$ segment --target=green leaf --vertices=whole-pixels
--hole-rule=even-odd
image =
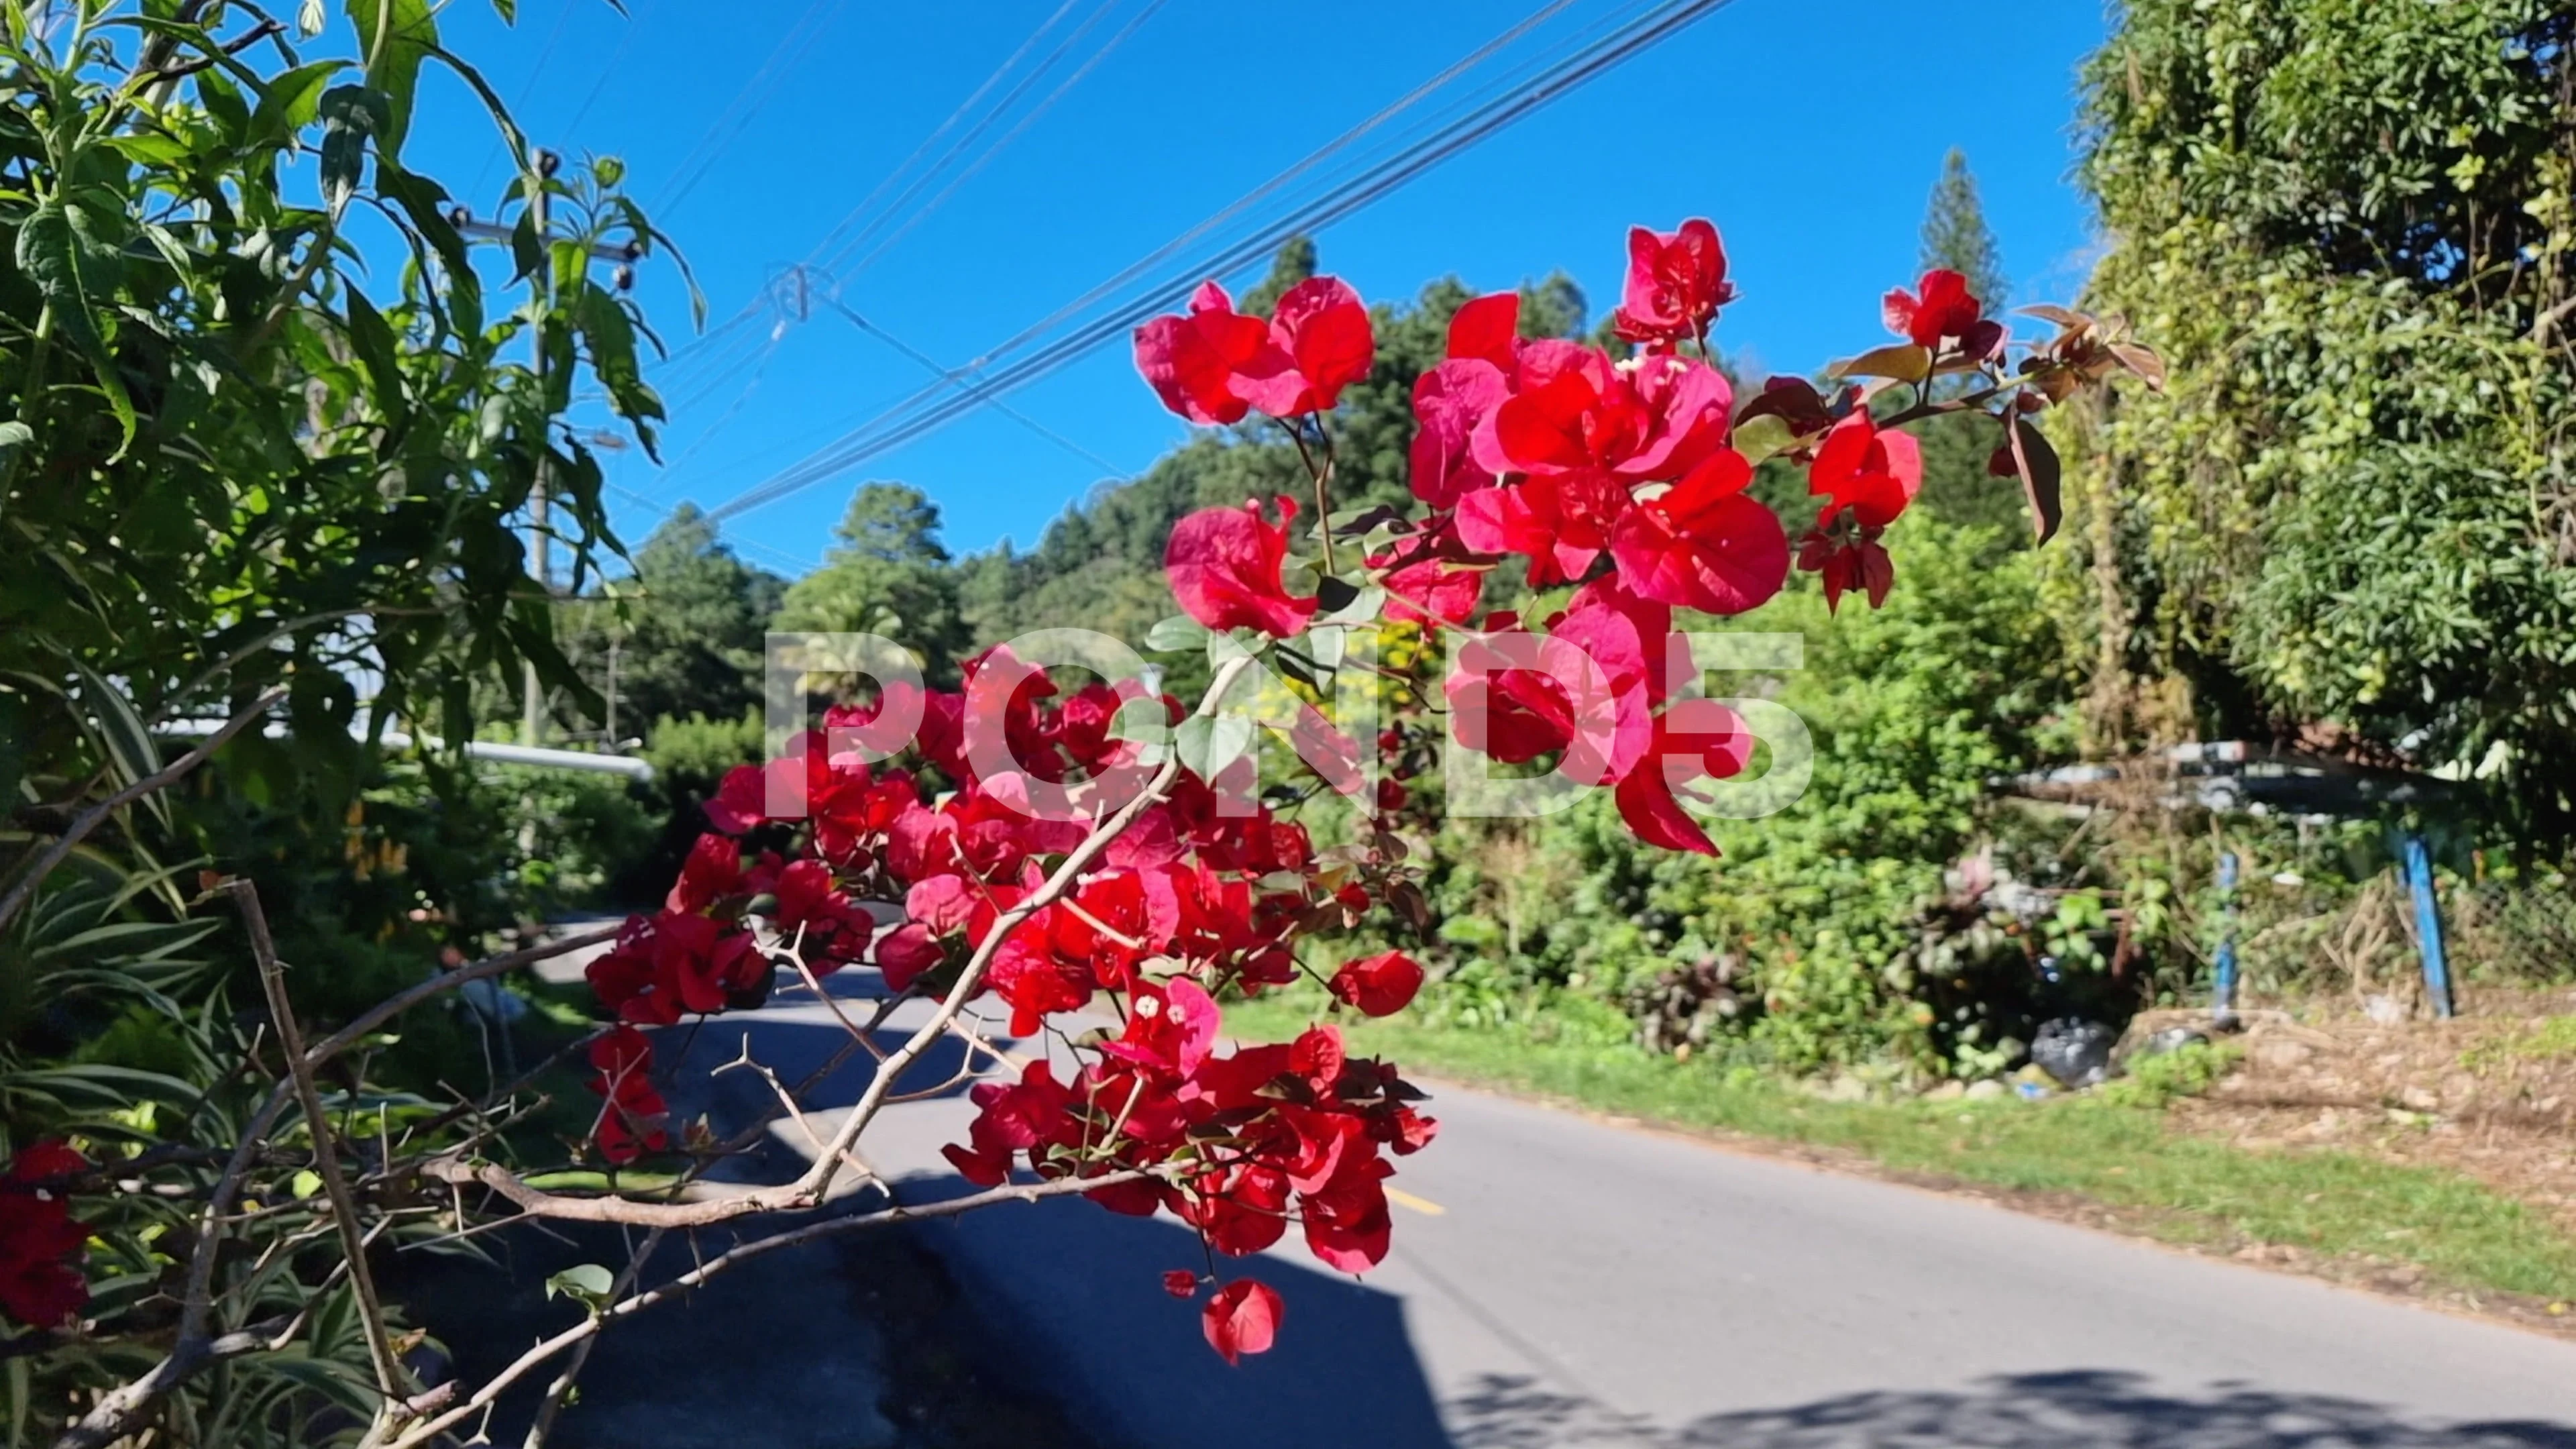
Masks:
[[[1165,705],[1160,698],[1136,698],[1122,701],[1106,730],[1109,738],[1132,742],[1140,746],[1140,759],[1149,765],[1159,764],[1172,739],[1173,727],[1169,724]]]
[[[1174,615],[1158,621],[1146,635],[1145,648],[1158,652],[1187,652],[1203,648],[1210,635],[1206,627],[1187,615]]]
[[[1890,378],[1908,382],[1918,382],[1929,376],[1933,354],[1919,345],[1908,343],[1880,347],[1835,364],[1830,371],[1836,377],[1864,376]]]
[[[585,1263],[566,1268],[548,1279],[546,1285],[549,1297],[558,1295],[576,1298],[594,1304],[603,1303],[614,1289],[614,1275],[605,1266]]]
[[[324,60],[293,68],[271,79],[264,88],[250,126],[254,142],[272,144],[285,141],[315,121],[321,97],[331,77],[346,66],[344,61]]]
[[[87,361],[123,432],[118,457],[133,442],[138,424],[135,410],[99,326],[100,316],[111,312],[122,270],[118,248],[98,236],[90,213],[55,196],[45,198],[29,213],[20,230],[16,250],[17,264],[43,295],[56,331],[70,340]]]
[[[1790,448],[1797,437],[1788,421],[1779,415],[1766,413],[1746,421],[1736,427],[1733,433],[1733,447],[1751,463],[1757,464]]]
[[[449,219],[448,195],[436,182],[381,162],[380,158],[375,189],[394,203],[447,268],[449,285],[458,291],[449,308],[457,318],[459,330],[471,334],[480,324],[467,319],[479,316],[478,290],[463,238]]]
[[[89,959],[105,958],[107,963],[131,965],[176,952],[204,938],[223,924],[217,919],[197,921],[124,921],[93,927],[62,940],[48,942],[30,954],[30,961],[43,962],[62,957]],[[121,948],[111,953],[108,948]]]
[[[289,1193],[298,1200],[309,1199],[321,1191],[323,1184],[319,1175],[310,1169],[300,1170],[290,1179]]]
[[[160,770],[159,754],[142,717],[125,694],[93,671],[87,664],[76,660],[73,665],[82,682],[82,695],[97,735],[108,754],[120,787],[131,786]],[[166,826],[170,820],[168,803],[157,793],[142,796],[144,802]]]
[[[408,413],[404,384],[398,363],[396,337],[376,307],[354,286],[345,292],[351,347],[373,383],[377,412],[388,422],[398,421]]]
[[[1209,716],[1194,715],[1174,730],[1174,744],[1183,765],[1205,780],[1213,781],[1251,749],[1255,726],[1249,717],[1236,712]]]
[[[326,207],[335,224],[360,185],[371,140],[376,140],[381,155],[381,138],[391,134],[392,124],[389,100],[382,94],[363,86],[347,85],[332,88],[319,100],[317,111],[325,130],[320,149],[320,180]]]
[[[1330,607],[1316,618],[1316,623],[1330,625],[1364,625],[1375,621],[1385,607],[1387,592],[1382,586],[1370,585],[1349,591],[1346,599],[1337,607]]]
[[[407,130],[422,62],[437,46],[439,39],[431,0],[345,0],[346,10],[358,30],[368,85],[386,97],[389,121],[379,146],[386,155],[398,155]]]
[[[585,282],[578,294],[573,319],[587,349],[593,373],[608,392],[617,413],[632,423],[665,416],[658,396],[643,383],[632,321],[619,297],[608,289]]]
[[[243,145],[249,138],[251,115],[249,105],[237,84],[220,70],[199,72],[196,81],[199,98],[209,118],[215,122],[228,146]]]

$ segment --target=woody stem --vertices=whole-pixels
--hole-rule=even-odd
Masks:
[[[1325,433],[1319,414],[1311,414],[1319,438],[1327,449],[1327,456],[1320,466],[1306,444],[1302,427],[1291,420],[1287,426],[1301,459],[1313,481],[1318,515],[1317,526],[1322,536],[1325,572],[1337,573],[1330,520],[1329,479],[1332,468],[1328,437]]]

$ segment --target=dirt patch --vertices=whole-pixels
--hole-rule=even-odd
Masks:
[[[2242,1037],[2243,1060],[2208,1096],[2175,1104],[2173,1124],[2254,1149],[2330,1148],[2398,1163],[2450,1169],[2550,1214],[2562,1226],[2576,1233],[2576,992],[2477,991],[2456,1018],[2379,1020],[2336,1002],[2295,1012],[2250,1012]],[[2136,1036],[2185,1020],[2182,1013],[2148,1013],[2131,1031]]]

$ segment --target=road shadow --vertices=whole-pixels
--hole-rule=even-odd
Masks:
[[[1384,1449],[1449,1449],[1452,1441],[1409,1334],[1402,1300],[1358,1281],[1270,1255],[1213,1261],[1219,1281],[1250,1276],[1276,1289],[1284,1305],[1276,1347],[1228,1366],[1204,1341],[1199,1299],[1183,1302],[1165,1292],[1160,1277],[1168,1269],[1206,1270],[1212,1265],[1194,1231],[1168,1217],[1130,1218],[1073,1198],[994,1208],[918,1226],[918,1239],[942,1256],[967,1294],[987,1307],[986,1320],[1044,1386],[1102,1441],[1140,1449],[1218,1445],[1225,1449],[1307,1449],[1345,1445]],[[918,1177],[896,1185],[906,1202],[930,1201],[966,1191],[959,1180]]]
[[[2269,1391],[2235,1383],[2217,1383],[2196,1394],[2164,1390],[2137,1374],[2096,1369],[1994,1377],[1962,1391],[1858,1392],[1785,1407],[1706,1416],[1677,1428],[1649,1424],[1521,1378],[1492,1378],[1446,1405],[1455,1449],[1554,1449],[1558,1446],[1597,1446],[1608,1449],[2070,1449],[2484,1449],[2576,1449],[2576,1427],[2528,1421],[2428,1424],[2400,1420],[2379,1406],[2344,1398]]]
[[[1947,1389],[1856,1392],[1675,1422],[1642,1418],[1533,1377],[1443,1378],[1416,1346],[1403,1298],[1284,1255],[1209,1261],[1194,1232],[1167,1216],[1140,1220],[1068,1197],[855,1235],[830,1252],[782,1252],[644,1332],[609,1334],[564,1437],[565,1445],[959,1443],[1074,1444],[1079,1433],[1120,1449],[1534,1449],[1559,1445],[1649,1449],[2054,1449],[2096,1445],[2119,1449],[2576,1449],[2576,1425],[2533,1422],[2432,1423],[2359,1400],[2271,1391],[2232,1381],[2187,1388],[2107,1369],[2012,1375]],[[780,994],[795,1014],[749,1013],[658,1034],[674,1108],[707,1111],[720,1133],[769,1110],[776,1093],[757,1072],[719,1069],[745,1052],[792,1084],[842,1053],[850,1039],[801,992]],[[1204,1342],[1198,1305],[1166,1294],[1161,1275],[1174,1267],[1260,1279],[1286,1304],[1278,1346],[1229,1367]],[[499,1332],[462,1298],[436,1317],[484,1330],[458,1354],[469,1379],[575,1308],[541,1299],[553,1235],[532,1229],[507,1280],[523,1300]],[[948,1404],[1026,1393],[1022,1417],[989,1440],[970,1438],[898,1390],[928,1375]],[[783,1128],[719,1176],[781,1182],[807,1166]],[[816,1111],[848,1107],[868,1083],[874,1060],[857,1052],[809,1095]],[[892,1175],[891,1194],[915,1205],[968,1191],[952,1174]],[[964,1108],[949,1101],[907,1126],[916,1147],[958,1136]],[[949,1083],[964,1062],[959,1045],[941,1042],[905,1085]],[[831,977],[825,990],[856,1016],[872,1006],[874,972]],[[934,1300],[946,1326],[890,1309],[869,1295]],[[560,1261],[622,1261],[600,1242]],[[873,1189],[840,1210],[865,1210],[886,1200]],[[886,1028],[872,1039],[889,1051],[909,1034]],[[722,1244],[704,1239],[664,1249],[699,1254]],[[902,1159],[936,1163],[935,1147]]]

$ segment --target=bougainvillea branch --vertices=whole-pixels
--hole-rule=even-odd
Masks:
[[[652,1289],[613,1301],[582,1321],[536,1344],[454,1405],[415,1422],[387,1441],[387,1449],[404,1449],[434,1440],[443,1431],[480,1412],[520,1380],[568,1350],[633,1315],[683,1297],[753,1257],[834,1237],[912,1222],[931,1221],[1010,1203],[1030,1204],[1092,1188],[1091,1182],[1062,1181],[1008,1186],[929,1203],[895,1206],[869,1213],[834,1217],[747,1241]],[[1111,1187],[1144,1180],[1149,1174],[1133,1171],[1100,1179]]]
[[[302,1096],[324,1142],[311,1082],[326,1063],[437,994],[575,949],[610,1024],[578,1044],[597,1103],[576,1152],[591,1165],[667,1165],[652,1193],[548,1191],[498,1156],[509,1109],[442,1113],[321,1205],[346,1243],[360,1213],[483,1213],[687,1230],[824,1206],[846,1170],[878,1183],[859,1146],[885,1108],[970,1086],[975,1117],[944,1158],[974,1191],[938,1204],[876,1206],[744,1239],[692,1271],[638,1292],[646,1255],[634,1256],[586,1317],[475,1388],[399,1403],[399,1377],[384,1371],[378,1438],[425,1444],[567,1353],[545,1402],[562,1403],[596,1334],[762,1253],[843,1232],[1076,1193],[1116,1213],[1178,1217],[1203,1251],[1161,1278],[1228,1363],[1267,1350],[1287,1328],[1277,1292],[1215,1268],[1299,1234],[1329,1269],[1365,1273],[1390,1250],[1387,1180],[1438,1128],[1394,1064],[1352,1057],[1334,1020],[1402,1011],[1426,977],[1403,949],[1355,950],[1337,965],[1307,966],[1315,943],[1370,923],[1422,926],[1418,855],[1399,828],[1425,809],[1406,784],[1437,745],[1611,792],[1621,819],[1647,845],[1710,855],[1706,786],[1739,776],[1756,756],[1751,728],[1672,671],[1677,617],[1744,615],[1808,571],[1829,601],[1883,602],[1898,583],[1890,538],[1923,484],[1910,422],[1976,413],[1997,427],[1991,471],[2021,481],[2041,539],[2056,528],[2056,463],[2033,417],[2122,371],[2157,383],[2156,358],[2092,317],[2039,307],[2052,337],[2019,343],[1953,272],[1931,271],[1881,304],[1888,335],[1817,379],[1769,378],[1738,393],[1710,339],[1735,291],[1718,229],[1696,218],[1670,231],[1632,230],[1613,349],[1524,333],[1516,294],[1472,298],[1451,319],[1443,358],[1414,381],[1409,507],[1334,512],[1335,408],[1376,362],[1369,312],[1346,283],[1317,276],[1251,316],[1214,282],[1134,335],[1138,370],[1170,409],[1195,425],[1285,427],[1312,489],[1196,511],[1175,523],[1164,558],[1178,617],[1148,647],[1205,647],[1213,681],[1191,709],[1137,677],[1070,687],[1005,644],[966,660],[954,692],[885,681],[723,781],[667,900],[615,927],[438,974],[298,1050],[206,1195],[173,1350],[159,1368],[103,1398],[80,1435],[128,1427],[231,1340],[210,1333],[217,1244],[289,1101]],[[664,1094],[689,1021],[760,1007],[783,979],[823,1000],[850,1040],[795,1086],[743,1051],[774,1099],[722,1140],[674,1118]],[[63,1143],[25,1146],[0,1183],[30,1226],[7,1312],[42,1330],[78,1320],[82,1231],[65,1200],[92,1169]],[[1288,1042],[1228,1044],[1223,1005],[1304,977],[1322,984],[1322,1018]],[[747,1188],[704,1178],[787,1117],[814,1153],[791,1182]],[[827,1137],[808,1094],[864,1051],[871,1075]],[[1787,523],[1753,488],[1761,469],[1802,473],[1814,512]],[[1344,690],[1399,699],[1399,719],[1350,731],[1322,713]],[[873,1013],[856,1020],[826,990],[843,967],[873,967],[886,988]],[[1446,636],[1454,667],[1391,663],[1367,643]],[[1331,798],[1348,805],[1338,843],[1319,846],[1300,811]],[[964,1066],[906,1081],[943,1037],[965,1045]],[[890,1050],[875,1035],[907,1005],[925,1010]],[[1264,790],[1260,770],[1284,753],[1304,775]]]
[[[662,913],[630,920],[589,980],[627,1027],[600,1045],[598,1153],[613,1164],[669,1148],[645,1029],[759,1002],[779,962],[819,996],[831,969],[872,961],[891,995],[868,1029],[841,1021],[878,1061],[860,1097],[796,1182],[684,1203],[544,1194],[497,1167],[450,1160],[437,1173],[492,1188],[527,1213],[669,1227],[819,1204],[880,1110],[971,1076],[979,1046],[1018,1075],[974,1087],[978,1117],[947,1158],[971,1183],[997,1188],[1017,1172],[1075,1184],[1113,1211],[1177,1214],[1216,1255],[1257,1252],[1297,1224],[1325,1263],[1359,1272],[1386,1252],[1385,1161],[1427,1145],[1434,1129],[1394,1067],[1350,1060],[1329,1024],[1282,1044],[1217,1053],[1220,996],[1294,980],[1297,940],[1416,896],[1386,817],[1409,798],[1396,777],[1366,788],[1365,749],[1308,709],[1289,730],[1317,784],[1353,801],[1353,842],[1326,853],[1254,795],[1251,726],[1223,724],[1227,693],[1246,670],[1274,662],[1320,689],[1347,670],[1399,680],[1463,748],[1613,790],[1623,819],[1650,845],[1715,853],[1693,810],[1694,783],[1737,775],[1754,755],[1744,721],[1664,678],[1676,611],[1739,615],[1777,595],[1794,568],[1816,573],[1830,603],[1853,591],[1882,603],[1895,580],[1885,536],[1920,491],[1921,454],[1903,423],[1973,409],[1998,421],[1997,469],[2022,477],[2042,536],[2054,527],[2054,466],[2023,417],[2149,357],[2076,314],[2045,310],[2057,337],[2019,350],[1956,274],[1937,270],[1887,295],[1882,318],[1899,341],[1865,349],[1827,380],[1771,379],[1743,402],[1713,360],[1710,332],[1735,293],[1717,229],[1697,218],[1668,233],[1636,229],[1615,329],[1630,353],[1521,334],[1517,296],[1472,299],[1452,319],[1446,356],[1415,383],[1411,487],[1424,512],[1333,518],[1331,414],[1376,352],[1366,307],[1336,278],[1310,278],[1255,317],[1213,283],[1135,335],[1138,370],[1178,415],[1214,427],[1264,416],[1286,429],[1313,485],[1311,519],[1287,496],[1194,512],[1173,527],[1165,562],[1174,597],[1218,664],[1213,688],[1192,712],[1121,679],[1067,693],[1004,646],[968,660],[961,692],[920,691],[911,767],[876,772],[835,731],[871,726],[893,697],[838,707],[765,767],[735,770],[708,805],[709,824]],[[996,997],[1023,1038],[1107,994],[1116,1030],[1061,1034],[1076,1063],[1005,1059],[960,1019],[972,1002]],[[1409,626],[1452,632],[1468,667],[1433,689],[1342,648],[1343,630]],[[1327,983],[1338,1006],[1373,1017],[1400,1009],[1423,984],[1421,967],[1393,950],[1345,964]],[[1209,1342],[1229,1358],[1268,1346],[1277,1304],[1239,1282],[1218,1287],[1205,1309]],[[1803,465],[1818,512],[1797,541],[1749,491],[1759,465]],[[937,1087],[905,1089],[904,1075],[943,1034],[969,1042],[967,1071]],[[1051,813],[1044,799],[1099,798],[1151,745],[1165,754],[1115,809]],[[892,1052],[868,1039],[894,1003],[919,994],[933,1007]],[[1505,568],[1563,606],[1542,614],[1487,607]],[[899,903],[902,923],[881,929],[861,901]],[[1400,756],[1411,737],[1398,727],[1375,741]]]

